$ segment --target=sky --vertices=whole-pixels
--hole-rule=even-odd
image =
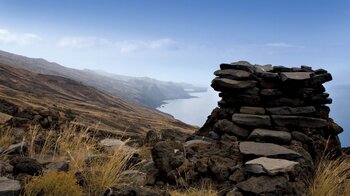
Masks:
[[[254,64],[267,64],[293,66],[308,65],[318,68],[327,68],[333,75],[335,84],[350,84],[347,77],[350,72],[349,62],[350,52],[350,0],[295,0],[291,1],[271,0],[214,0],[210,1],[180,0],[120,0],[116,1],[68,0],[53,1],[49,0],[0,0],[0,50],[3,50],[31,57],[43,58],[73,68],[102,70],[108,72],[133,76],[146,76],[168,81],[187,82],[198,84],[209,84],[220,63],[228,63],[240,60],[246,60]]]

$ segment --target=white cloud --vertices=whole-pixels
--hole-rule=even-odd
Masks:
[[[39,36],[33,33],[17,33],[11,32],[5,29],[0,29],[0,43],[11,44],[16,44],[22,46],[31,45],[42,41],[43,39]]]
[[[274,43],[268,43],[265,45],[269,47],[280,48],[300,48],[299,46],[293,45],[287,43],[281,42],[278,42]]]
[[[58,47],[67,47],[80,48],[84,48],[100,46],[105,46],[113,44],[108,40],[103,38],[95,37],[64,37],[60,39],[57,44]]]
[[[163,38],[163,39],[154,40],[150,41],[142,41],[128,40],[117,43],[116,44],[120,51],[120,52],[125,53],[129,53],[138,51],[157,50],[176,50],[179,48],[179,44],[175,41],[171,39],[167,38]]]

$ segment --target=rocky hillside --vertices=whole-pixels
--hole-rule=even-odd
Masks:
[[[4,100],[0,104],[0,112],[13,116],[18,117],[17,120],[33,120],[38,111],[45,110],[51,110],[64,115],[73,117],[86,126],[98,124],[99,129],[121,134],[127,133],[133,135],[143,134],[150,129],[155,129],[160,130],[164,128],[173,128],[183,132],[190,132],[194,130],[194,127],[185,124],[166,114],[134,104],[104,93],[91,87],[86,86],[79,82],[59,76],[46,75],[27,71],[27,70],[15,68],[8,65],[0,64],[0,100]]]
[[[193,89],[199,91],[205,91],[207,88],[196,87],[190,84],[167,82],[159,81],[154,79],[131,77],[118,75],[89,70],[79,70],[65,67],[56,63],[49,62],[43,59],[30,58],[10,53],[4,51],[0,51],[0,63],[10,65],[19,68],[25,69],[29,71],[43,74],[60,76],[74,80],[108,93],[131,102],[137,103],[148,107],[155,108],[161,105],[164,100],[183,98],[189,98],[191,97],[185,89]]]

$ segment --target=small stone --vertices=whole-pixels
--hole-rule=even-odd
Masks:
[[[281,80],[284,82],[287,81],[301,81],[309,79],[311,74],[313,73],[311,72],[284,72],[280,73]]]
[[[19,181],[10,179],[6,177],[0,177],[0,195],[3,196],[16,196],[20,194],[21,189],[21,185]]]
[[[54,170],[67,172],[69,169],[69,163],[65,161],[61,161],[59,162],[55,162],[46,164],[45,167],[47,169],[54,169]]]
[[[287,186],[288,178],[284,176],[276,176],[272,177],[268,176],[260,176],[258,177],[252,177],[247,180],[237,184],[237,188],[247,194],[242,194],[244,195],[262,195],[270,193],[273,195],[283,195],[280,191],[279,189],[283,189]]]
[[[276,159],[263,157],[259,157],[261,158],[254,159],[247,162],[244,165],[245,170],[252,173],[259,174],[267,173],[268,175],[272,175],[272,176],[276,175],[280,173],[286,173],[292,171],[295,165],[299,164],[298,162],[281,159]]]
[[[247,130],[236,125],[230,121],[226,119],[222,120],[219,120],[214,126],[214,130],[218,132],[218,133],[225,134],[225,133],[230,135],[234,135],[240,138],[244,138],[245,139],[249,135],[251,131]]]
[[[262,157],[281,158],[291,160],[297,159],[298,158],[302,156],[298,153],[294,151],[279,145],[270,143],[266,143],[248,142],[241,142],[239,146],[240,152],[244,155],[250,157]]]
[[[260,142],[268,142],[281,144],[285,144],[290,142],[291,140],[291,134],[287,132],[283,131],[272,130],[262,129],[256,129],[249,135],[248,140]]]
[[[160,172],[167,173],[177,168],[184,163],[185,159],[184,147],[181,143],[174,141],[166,140],[168,141],[163,141],[159,142],[155,145],[151,151],[152,153],[152,157],[156,167]]]
[[[232,172],[234,173],[229,176],[229,180],[235,183],[238,183],[244,180],[245,180],[246,177],[244,171],[243,173],[242,169],[236,169],[236,171]]]
[[[267,115],[259,115],[245,114],[235,113],[237,114],[233,114],[232,119],[233,122],[238,124],[255,127],[270,127],[271,125],[271,121],[269,116]]]
[[[275,115],[271,115],[271,117],[273,121],[277,126],[284,127],[296,127],[315,128],[319,128],[323,127],[327,125],[327,121],[323,119],[317,118],[308,117],[298,116],[291,116]]]
[[[185,147],[189,147],[195,145],[212,145],[213,143],[214,142],[210,142],[202,140],[194,139],[196,140],[190,140],[185,142],[184,145]]]
[[[231,89],[245,89],[255,87],[257,82],[252,80],[246,80],[242,81],[225,78],[215,78],[212,82],[212,87],[215,89],[213,90]]]
[[[247,114],[265,114],[265,109],[261,107],[254,107],[244,106],[240,108],[240,113]]]
[[[283,115],[292,115],[305,114],[309,114],[315,112],[316,110],[314,106],[310,106],[296,107],[290,107],[284,106],[282,107],[266,108],[266,112],[267,111],[272,114]]]

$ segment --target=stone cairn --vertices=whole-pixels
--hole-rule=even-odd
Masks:
[[[218,103],[219,107],[214,109],[204,125],[184,143],[169,141],[158,142],[152,150],[152,154],[156,170],[152,183],[162,182],[179,183],[181,178],[192,184],[207,181],[223,195],[307,195],[308,189],[318,162],[323,156],[334,157],[341,153],[340,143],[337,135],[344,130],[329,117],[330,108],[325,104],[331,104],[332,100],[322,84],[332,80],[332,75],[323,69],[314,70],[307,66],[292,68],[282,66],[260,65],[254,65],[244,61],[240,61],[229,64],[220,64],[221,69],[213,73],[217,76],[212,82],[212,86],[219,94],[222,99]]]

